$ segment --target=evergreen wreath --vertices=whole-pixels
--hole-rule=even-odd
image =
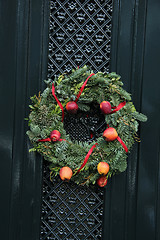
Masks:
[[[50,162],[49,166],[51,173],[51,179],[59,174],[62,180],[70,179],[76,183],[89,185],[90,183],[94,184],[97,182],[99,186],[104,187],[107,183],[107,179],[113,175],[125,171],[127,167],[127,154],[136,140],[138,139],[137,134],[139,121],[146,121],[147,117],[143,114],[137,112],[131,99],[131,95],[122,88],[123,84],[120,76],[115,73],[111,73],[99,72],[95,74],[86,66],[73,70],[69,76],[65,73],[54,79],[45,80],[47,87],[40,95],[31,97],[32,105],[28,105],[31,109],[28,120],[28,124],[31,129],[26,132],[34,147],[29,151],[36,151],[42,155],[44,159]],[[66,131],[67,123],[66,119],[76,118],[80,118],[82,114],[86,114],[86,120],[90,113],[103,119],[103,132],[94,133],[91,128],[89,138],[82,142],[78,140],[74,140]]]

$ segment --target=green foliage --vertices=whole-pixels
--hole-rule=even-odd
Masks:
[[[101,135],[96,141],[98,144],[91,154],[85,167],[81,170],[79,174],[76,174],[91,147],[96,143],[84,143],[72,142],[65,130],[61,121],[62,117],[62,113],[60,108],[52,94],[52,80],[44,80],[47,85],[46,89],[40,94],[31,97],[32,104],[28,105],[31,109],[28,120],[29,129],[26,133],[33,144],[33,148],[29,151],[36,151],[42,155],[44,159],[50,162],[51,178],[59,174],[60,167],[67,166],[73,170],[73,175],[72,180],[79,184],[95,184],[96,180],[99,176],[97,169],[97,164],[102,161],[108,162],[110,169],[107,178],[115,174],[125,171],[127,167],[127,155],[121,144],[116,140],[112,142],[106,142]],[[115,73],[105,73],[99,72],[91,77],[90,77],[77,103],[80,110],[87,112],[90,110],[90,106],[95,102],[99,104],[103,101],[109,101],[113,107],[126,100],[126,105],[117,112],[105,116],[105,121],[110,127],[114,127],[117,131],[119,136],[130,150],[136,139],[135,135],[138,130],[139,121],[146,121],[147,117],[141,113],[137,112],[134,105],[131,101],[131,95],[122,88],[123,84],[120,76]],[[86,65],[82,68],[73,70],[71,75],[68,76],[65,74],[60,75],[58,79],[54,79],[55,93],[57,97],[64,107],[68,101],[75,100],[83,83],[92,72]],[[55,129],[61,132],[61,139],[66,139],[66,141],[50,142],[40,142],[37,140],[47,138],[50,136],[50,132]]]
[[[139,121],[146,122],[147,120],[147,118],[144,114],[140,113],[139,113],[136,111],[132,113],[132,116]]]

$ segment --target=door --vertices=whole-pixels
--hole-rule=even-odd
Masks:
[[[25,133],[27,129],[27,124],[24,120],[28,115],[29,97],[45,87],[43,80],[52,75],[51,69],[56,69],[55,74],[71,67],[81,66],[85,63],[89,63],[96,72],[97,69],[115,71],[122,76],[125,89],[131,92],[133,101],[138,111],[145,113],[148,117],[148,122],[140,126],[139,134],[142,142],[135,144],[128,158],[128,168],[125,173],[113,178],[105,189],[103,215],[101,222],[103,239],[113,240],[118,239],[123,240],[160,239],[159,225],[160,221],[159,194],[159,124],[160,120],[159,105],[159,61],[160,49],[159,45],[160,39],[159,26],[160,14],[159,16],[160,4],[158,0],[134,1],[121,0],[107,1],[53,1],[49,6],[49,1],[35,0],[25,1],[15,0],[11,2],[7,0],[0,3],[1,33],[1,95],[1,156],[1,226],[1,237],[7,240],[30,239],[36,240],[42,237],[41,223],[42,205],[43,166],[41,157],[29,152],[30,144]],[[66,43],[53,46],[49,37],[50,32],[55,30],[53,43],[57,37],[61,42],[65,37]],[[55,26],[49,26],[49,21],[52,17],[53,11],[55,15]],[[60,29],[64,28],[67,37],[55,29],[60,22]],[[98,48],[86,36],[93,33],[92,37],[97,44]],[[51,60],[51,48],[55,46],[54,56]],[[104,35],[100,33],[101,26],[106,27]],[[75,35],[72,43],[69,39],[69,33]],[[79,27],[83,26],[84,31],[78,31],[77,22]],[[67,55],[72,56],[68,66]],[[105,35],[108,30],[110,41]],[[59,49],[59,45],[63,47],[63,52]],[[111,28],[106,25],[111,23]],[[84,39],[84,44],[80,42]]]

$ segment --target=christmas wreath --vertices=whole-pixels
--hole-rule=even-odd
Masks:
[[[59,174],[62,180],[71,180],[78,184],[94,184],[97,182],[99,186],[104,187],[107,183],[107,179],[115,174],[125,171],[127,167],[127,154],[130,150],[132,146],[137,139],[138,121],[147,121],[146,115],[137,112],[131,99],[131,95],[122,88],[123,84],[120,76],[115,73],[111,73],[99,72],[95,74],[86,66],[73,70],[69,76],[65,73],[61,75],[53,80],[50,79],[45,81],[47,85],[46,89],[40,95],[31,97],[32,104],[30,105],[31,111],[29,115],[28,122],[30,130],[26,131],[28,136],[34,147],[29,151],[36,151],[42,155],[44,159],[50,162],[49,166],[51,179]]]

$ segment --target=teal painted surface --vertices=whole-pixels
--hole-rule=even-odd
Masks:
[[[159,159],[160,137],[160,93],[159,67],[160,45],[160,4],[159,0],[130,0],[115,0],[114,3],[111,63],[111,70],[119,73],[123,77],[125,89],[132,93],[132,97],[138,111],[145,113],[148,117],[147,123],[141,124],[139,134],[142,141],[136,144],[128,158],[128,168],[126,173],[117,176],[108,184],[105,194],[104,229],[103,239],[112,240],[160,240],[160,172]],[[25,134],[27,125],[24,119],[28,114],[29,97],[43,88],[43,81],[46,77],[47,71],[48,31],[48,1],[36,0],[23,1],[17,0],[9,1],[0,1],[0,8],[1,36],[0,41],[1,51],[0,64],[1,68],[0,73],[1,80],[0,95],[1,114],[0,127],[0,150],[1,162],[0,173],[1,195],[0,201],[1,211],[1,238],[5,240],[38,240],[40,228],[41,188],[42,172],[42,162],[40,158],[28,153],[29,142]]]

